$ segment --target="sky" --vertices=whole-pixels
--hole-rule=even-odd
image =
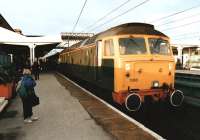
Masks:
[[[105,30],[109,28],[123,23],[132,22],[142,22],[149,23],[154,25],[156,29],[164,33],[170,37],[173,44],[200,44],[200,0],[150,0],[144,4],[138,7],[124,15],[118,18],[114,19],[113,18],[121,14],[131,8],[146,0],[131,0],[125,5],[105,18],[93,27],[95,27],[108,21],[110,22],[93,30],[89,30],[88,26],[92,25],[96,21],[115,8],[128,0],[87,0],[87,2],[79,21],[76,27],[74,32],[88,32],[97,33]],[[0,12],[10,25],[14,28],[20,28],[25,35],[56,35],[62,32],[72,32],[72,31],[85,0],[5,0],[1,0],[0,8]],[[160,18],[195,6],[197,7],[187,11],[165,19],[159,20]]]

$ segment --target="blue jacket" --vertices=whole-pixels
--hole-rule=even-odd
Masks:
[[[36,86],[36,82],[35,81],[32,77],[31,75],[24,75],[22,78],[21,85],[18,91],[20,97],[24,98],[33,95],[31,94],[35,94],[34,87]]]

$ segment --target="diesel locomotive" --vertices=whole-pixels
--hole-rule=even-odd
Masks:
[[[97,85],[99,87],[110,91],[110,95],[106,96],[112,96],[113,101],[121,105],[123,105],[130,111],[137,111],[145,101],[148,96],[154,101],[166,100],[168,99],[173,106],[180,106],[184,97],[182,91],[174,89],[175,62],[172,50],[169,43],[169,37],[159,31],[155,30],[153,25],[144,23],[127,23],[109,29],[85,40],[64,49],[59,56],[60,68],[64,73],[69,74],[93,84]]]

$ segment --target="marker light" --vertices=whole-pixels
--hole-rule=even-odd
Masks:
[[[171,71],[173,66],[173,64],[169,63],[168,68],[169,66],[169,71]]]
[[[130,71],[131,67],[130,64],[125,64],[125,69],[126,71]]]

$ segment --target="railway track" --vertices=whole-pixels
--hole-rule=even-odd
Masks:
[[[86,82],[87,81],[82,81],[73,77],[69,77],[70,79],[74,81],[81,86],[110,104],[119,110],[141,123],[148,128],[152,130],[163,137],[169,140],[179,140],[177,139],[186,140],[199,140],[200,138],[200,133],[199,135],[200,127],[200,118],[199,120],[200,113],[199,108],[192,106],[189,105],[184,103],[181,107],[177,108],[174,108],[169,105],[168,102],[152,103],[145,104],[138,112],[128,112],[125,108],[121,108],[121,106],[119,106],[112,101],[111,95],[109,92],[99,88]]]

